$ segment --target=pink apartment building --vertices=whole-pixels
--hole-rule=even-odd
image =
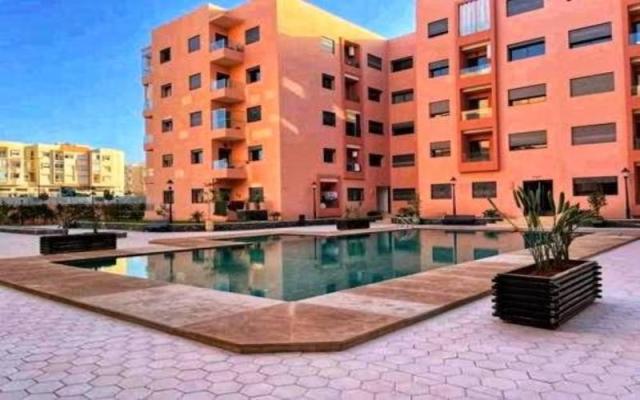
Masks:
[[[393,213],[418,194],[422,216],[452,214],[454,191],[457,213],[478,215],[488,208],[487,197],[492,197],[508,213],[515,213],[511,190],[520,186],[563,192],[585,206],[588,193],[602,190],[609,200],[604,215],[623,218],[628,206],[630,214],[640,214],[640,91],[640,0],[592,0],[588,2],[557,0],[417,0],[416,33],[388,40],[301,0],[253,0],[227,11],[208,4],[153,31],[151,46],[143,51],[144,69],[147,173],[147,194],[153,209],[172,201],[176,219],[188,219],[195,210],[225,218],[227,205],[260,198],[263,208],[281,213],[284,219],[342,216],[348,208]],[[216,207],[209,206],[209,189],[216,188]]]

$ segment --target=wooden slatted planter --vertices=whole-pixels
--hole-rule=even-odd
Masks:
[[[116,249],[117,243],[117,233],[93,233],[66,235],[46,236],[40,237],[40,253],[44,255],[89,251],[104,250],[109,250]]]
[[[540,276],[531,274],[534,270],[534,266],[525,267],[509,273],[499,274],[493,279],[493,289],[494,315],[507,322],[549,329],[555,329],[587,307],[597,299],[601,297],[601,266],[594,261],[571,261],[573,266],[566,270],[551,276]]]

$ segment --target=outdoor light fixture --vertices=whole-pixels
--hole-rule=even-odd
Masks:
[[[453,216],[456,216],[457,214],[456,195],[455,186],[457,181],[455,177],[452,177],[450,181],[452,193],[452,200],[453,212]]]
[[[631,219],[631,214],[629,198],[628,187],[628,181],[631,174],[630,170],[629,169],[625,167],[621,172],[622,175],[624,179],[625,189],[625,201],[626,219]]]
[[[317,193],[317,183],[315,182],[313,182],[311,186],[312,187],[313,195],[313,218],[314,220],[317,219],[317,209],[316,205]]]
[[[173,195],[174,190],[173,187],[174,183],[171,179],[167,181],[169,196],[168,200],[169,212],[169,224],[173,224],[173,204],[174,200]]]

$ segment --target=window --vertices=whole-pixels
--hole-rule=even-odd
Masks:
[[[255,83],[260,81],[261,79],[261,68],[260,66],[256,66],[246,70],[246,80],[247,84]]]
[[[414,96],[414,92],[411,88],[407,90],[397,91],[392,93],[392,104],[396,104],[413,101]]]
[[[202,124],[202,113],[201,111],[198,111],[190,113],[190,126],[192,127],[201,126]]]
[[[321,37],[321,49],[326,52],[331,54],[335,54],[335,41],[332,39],[325,37]]]
[[[472,197],[476,199],[480,199],[495,198],[497,197],[497,182],[472,182]]]
[[[364,201],[364,189],[360,188],[347,188],[347,200],[353,202],[360,202]]]
[[[260,39],[260,28],[259,26],[251,28],[245,31],[245,44],[247,45],[258,42]]]
[[[381,101],[382,92],[383,91],[378,89],[369,87],[368,90],[368,98],[370,101],[379,102]]]
[[[246,109],[247,122],[250,123],[259,121],[262,119],[262,115],[261,106],[253,106],[255,107],[250,107]]]
[[[451,156],[451,141],[441,141],[439,142],[432,142],[430,145],[430,155],[432,158],[449,157]]]
[[[191,90],[195,90],[200,88],[201,86],[201,73],[196,73],[198,74],[194,74],[189,77],[189,89]]]
[[[431,38],[446,34],[448,33],[448,19],[443,19],[431,22],[427,24],[428,37]]]
[[[415,133],[415,125],[413,121],[406,121],[408,122],[403,122],[392,124],[392,135],[395,136],[406,135]]]
[[[393,72],[397,72],[410,69],[413,68],[413,57],[409,56],[404,58],[398,59],[391,61],[391,71]]]
[[[372,54],[367,54],[367,63],[368,67],[378,70],[382,71],[383,62],[382,58],[374,55]]]
[[[198,35],[192,37],[188,39],[188,52],[191,53],[200,50],[201,45],[200,42],[200,36]]]
[[[507,15],[508,17],[539,9],[544,7],[544,0],[507,0]]]
[[[518,133],[514,133],[509,135],[509,145],[510,151],[517,151],[535,149],[542,149],[547,147],[547,132],[543,130],[539,131],[535,131]]]
[[[571,96],[575,97],[614,91],[615,87],[614,80],[614,74],[612,71],[611,73],[607,73],[583,77],[571,79],[570,84]]]
[[[449,60],[447,59],[433,62],[429,64],[429,77],[434,78],[442,76],[445,76],[449,74]]]
[[[345,117],[345,133],[347,136],[360,137],[361,135],[361,118],[359,113],[351,110],[347,110]]]
[[[380,154],[369,153],[369,166],[374,167],[382,167],[383,163],[384,156]]]
[[[431,184],[431,199],[452,199],[452,185],[448,183],[446,184]]]
[[[333,90],[334,90],[335,86],[335,77],[332,75],[322,73],[322,87],[326,89]]]
[[[414,200],[416,196],[416,192],[414,188],[400,188],[396,189],[392,189],[392,199],[395,201],[409,201]]]
[[[573,30],[569,32],[569,47],[573,49],[574,48],[582,47],[610,41],[612,40],[612,26],[610,22],[609,23],[605,23]]]
[[[191,150],[191,164],[202,164],[203,162],[204,155],[203,154],[203,150],[201,149]]]
[[[508,91],[508,97],[509,105],[512,106],[537,103],[542,102],[546,100],[546,84],[539,84],[530,86],[512,89]]]
[[[368,129],[369,133],[383,135],[384,133],[384,124],[381,122],[377,121],[369,120]]]
[[[256,145],[258,146],[249,146],[248,151],[248,157],[249,161],[254,162],[259,161],[263,159],[263,149],[261,145]]]
[[[440,101],[429,103],[429,112],[430,118],[442,117],[449,116],[450,111],[449,108],[449,100],[444,100]]]
[[[172,85],[173,84],[169,83],[161,86],[160,95],[161,93],[161,98],[163,98],[170,97],[172,94]]]
[[[400,155],[396,155],[392,156],[392,167],[397,168],[406,167],[410,167],[415,166],[415,155],[413,154],[398,154]]]
[[[574,196],[589,196],[590,194],[600,192],[606,195],[618,195],[618,179],[615,175],[611,177],[599,177],[577,178],[573,178],[573,192]]]
[[[508,61],[515,61],[538,56],[541,56],[545,54],[545,38],[539,38],[528,41],[514,44],[508,46]]]
[[[600,143],[616,142],[616,123],[606,123],[608,124],[590,125],[588,126],[572,127],[572,145],[584,145]]]
[[[324,111],[322,113],[322,121],[323,125],[327,126],[331,126],[335,127],[336,125],[336,115],[334,112]]]
[[[264,191],[263,187],[250,187],[249,189],[248,198],[250,199],[254,199],[263,200],[264,198]]]
[[[336,150],[332,148],[324,148],[323,151],[323,159],[324,163],[335,163],[335,160]]]
[[[173,165],[173,155],[171,154],[166,154],[162,155],[162,167],[165,168],[172,167]]]
[[[191,202],[194,204],[200,204],[204,203],[204,190],[202,189],[192,189],[191,192]]]
[[[171,119],[165,119],[161,121],[161,131],[164,132],[169,132],[173,130],[173,120]]]
[[[159,57],[160,63],[165,63],[171,61],[171,48],[166,48],[159,51]]]
[[[461,2],[458,7],[459,23],[459,32],[460,36],[465,36],[488,30],[491,28],[491,16],[490,3],[494,2],[490,0],[472,0]]]

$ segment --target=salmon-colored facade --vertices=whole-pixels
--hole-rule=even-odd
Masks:
[[[640,1],[598,0],[571,3],[564,0],[418,0],[415,33],[388,40],[300,0],[252,0],[230,11],[206,5],[153,31],[151,45],[144,53],[144,69],[147,172],[147,195],[151,205],[148,217],[172,196],[175,219],[189,219],[195,210],[210,215],[227,213],[219,207],[211,207],[206,194],[212,186],[222,202],[244,202],[257,199],[262,207],[287,219],[342,216],[349,208],[387,213],[407,206],[407,200],[418,193],[422,216],[452,214],[455,201],[456,213],[478,215],[488,208],[487,197],[492,197],[509,214],[516,214],[510,191],[521,185],[551,189],[587,206],[587,195],[597,189],[607,193],[606,217],[623,217],[626,213],[623,169],[629,169],[629,210],[639,215],[640,135],[634,115],[639,110],[640,52]]]

